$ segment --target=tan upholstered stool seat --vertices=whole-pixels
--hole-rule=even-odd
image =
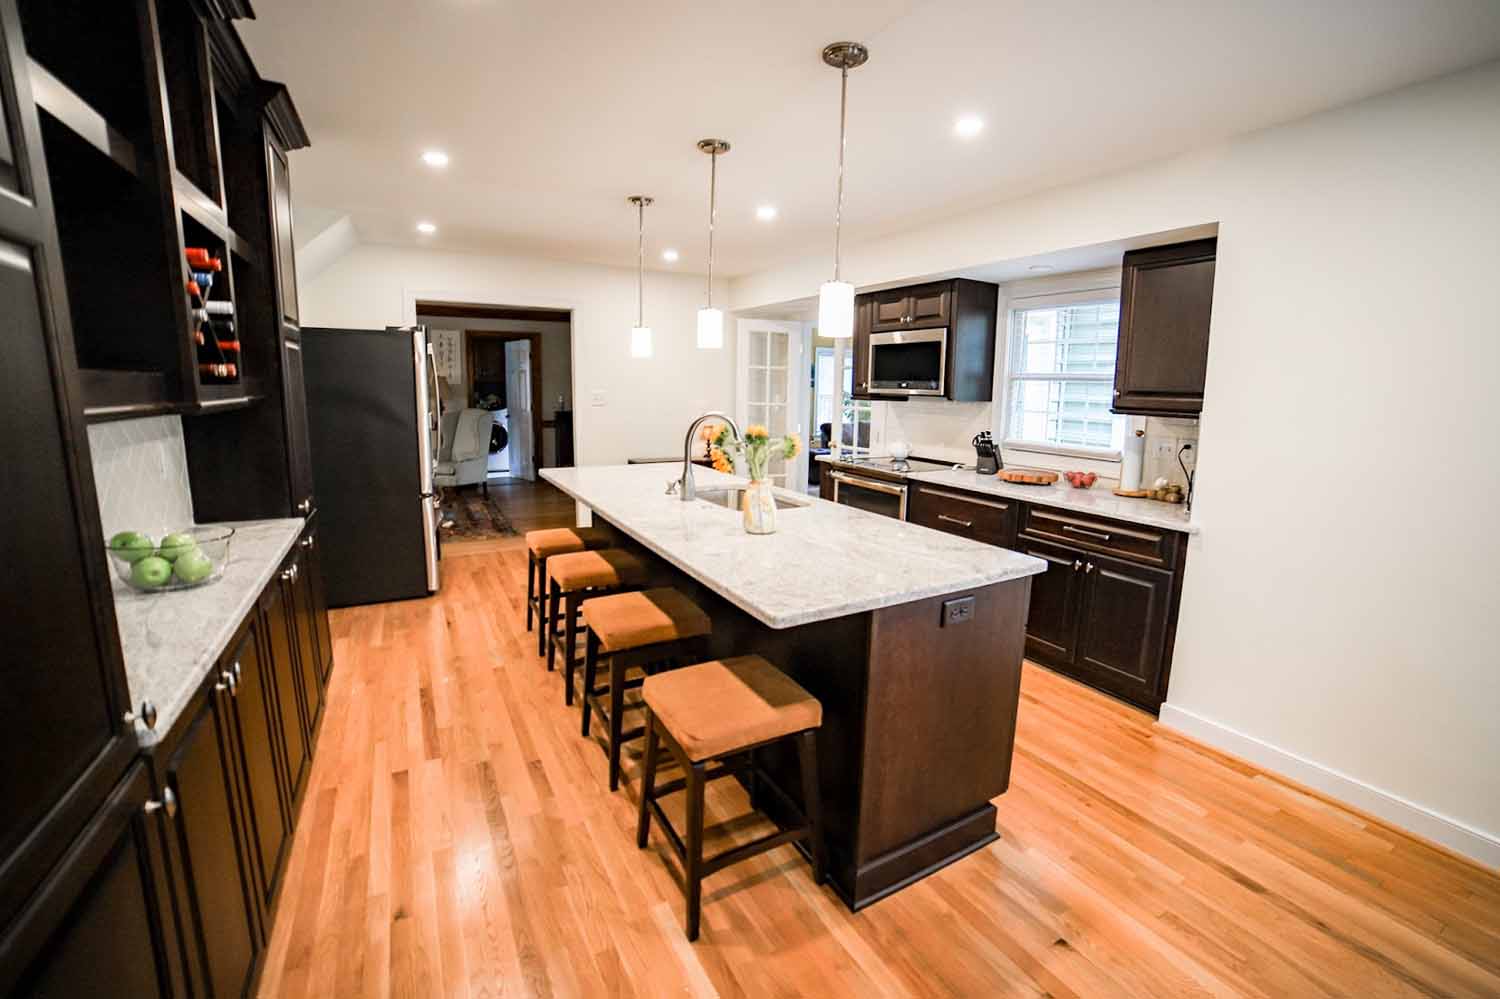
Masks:
[[[609,653],[706,635],[712,631],[710,618],[695,604],[673,588],[657,588],[648,590],[602,596],[585,601],[582,606],[582,615],[585,623],[598,640],[601,651]]]
[[[821,704],[789,677],[759,655],[748,655],[698,664],[646,678],[642,691],[646,704],[694,763],[732,753],[737,750],[821,726]]]
[[[549,558],[554,555],[609,547],[610,541],[608,533],[596,528],[558,528],[526,532],[525,539],[528,550],[538,558]]]
[[[581,551],[552,556],[548,561],[547,570],[553,582],[557,583],[564,594],[592,588],[615,588],[644,584],[648,575],[646,565],[637,557],[619,549],[606,549],[598,551]]]

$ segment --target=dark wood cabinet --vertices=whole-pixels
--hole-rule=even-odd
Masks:
[[[97,815],[68,847],[68,851],[0,938],[0,994],[18,997],[76,997],[90,996],[171,997],[185,994],[169,873],[162,847],[159,824],[170,821],[158,802],[150,800],[151,786],[146,764],[137,762],[104,801]]]
[[[316,508],[313,484],[312,459],[304,383],[302,347],[300,341],[288,337],[283,344],[283,393],[286,400],[284,416],[287,445],[286,454],[293,500],[292,509],[296,515],[309,516]]]
[[[1001,547],[1013,547],[1017,532],[1019,503],[1005,498],[966,493],[913,480],[909,485],[907,521]]]
[[[253,612],[221,661],[221,673],[229,687],[229,704],[233,710],[240,775],[245,791],[244,803],[246,838],[255,867],[261,905],[268,905],[275,888],[289,843],[290,820],[289,803],[281,757],[285,750],[284,727],[275,690],[275,674],[265,646],[263,618]],[[291,724],[296,731],[302,720],[294,714]]]
[[[270,179],[271,211],[275,269],[279,292],[278,296],[282,321],[296,325],[299,318],[293,236],[289,165],[286,152],[275,139],[266,142]]]
[[[312,613],[312,633],[318,656],[320,675],[326,680],[333,668],[333,656],[331,632],[317,528],[315,523],[310,525],[299,543],[304,552],[306,577],[303,581],[307,591]]]
[[[283,741],[282,772],[288,798],[294,810],[302,796],[310,768],[314,713],[318,702],[316,689],[309,695],[304,688],[304,678],[296,652],[295,623],[287,594],[290,584],[278,574],[262,595],[257,610],[263,623],[268,660],[274,679],[274,688]]]
[[[906,397],[875,394],[869,389],[871,333],[940,328],[948,329],[945,357],[944,397],[956,401],[987,401],[992,400],[998,311],[998,285],[962,278],[857,295],[853,349],[853,397],[861,399],[901,400]]]
[[[1123,260],[1119,332],[1113,402],[1114,412],[1152,415],[1197,416],[1202,410],[1215,271],[1216,239],[1208,239],[1127,252]]]
[[[1165,690],[1159,690],[1173,579],[1169,572],[1098,556],[1084,558],[1084,585],[1073,667],[1092,684],[1135,704],[1159,706]]]
[[[1075,552],[1059,547],[1023,539],[1017,547],[1022,553],[1041,559],[1047,563],[1047,568],[1042,574],[1033,578],[1031,601],[1026,628],[1026,647],[1028,656],[1051,665],[1072,664],[1076,653],[1083,586],[1082,561]]]
[[[178,906],[185,915],[189,960],[200,986],[193,991],[218,996],[244,997],[253,975],[260,942],[259,902],[246,835],[246,812],[229,683],[214,675],[173,730],[182,733],[162,749],[168,754],[163,767],[165,785],[177,795],[176,815],[170,820],[174,865],[182,873],[178,881]]]

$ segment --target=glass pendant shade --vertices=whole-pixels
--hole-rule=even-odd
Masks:
[[[819,298],[818,335],[835,339],[852,337],[854,332],[854,309],[855,289],[852,284],[840,281],[829,281],[821,285]]]
[[[631,329],[630,353],[633,358],[650,358],[653,354],[653,336],[651,327],[637,326]]]
[[[701,308],[697,314],[697,346],[701,349],[720,349],[723,345],[723,334],[724,324],[722,311],[716,308]]]

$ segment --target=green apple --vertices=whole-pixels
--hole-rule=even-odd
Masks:
[[[196,539],[189,533],[172,533],[165,536],[162,540],[157,555],[170,561],[175,562],[181,556],[197,549]]]
[[[195,548],[178,556],[173,567],[173,573],[180,582],[190,584],[201,582],[213,572],[214,567],[210,558],[199,549]]]
[[[154,589],[166,585],[171,577],[172,569],[171,563],[165,559],[155,555],[149,555],[134,563],[131,573],[131,582],[142,589]]]
[[[150,538],[135,531],[124,531],[118,533],[111,538],[108,545],[109,549],[127,562],[135,563],[152,554],[155,547],[154,543]]]

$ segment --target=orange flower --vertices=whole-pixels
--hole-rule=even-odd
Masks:
[[[758,424],[750,424],[745,431],[745,438],[748,439],[758,437],[764,439],[769,437],[768,429],[764,425]]]
[[[786,459],[790,459],[794,458],[800,453],[801,447],[801,439],[794,435],[788,435],[785,439],[785,448],[784,455]]]
[[[717,471],[732,475],[734,469],[732,463],[722,449],[715,447],[711,449],[711,458],[713,466]]]

